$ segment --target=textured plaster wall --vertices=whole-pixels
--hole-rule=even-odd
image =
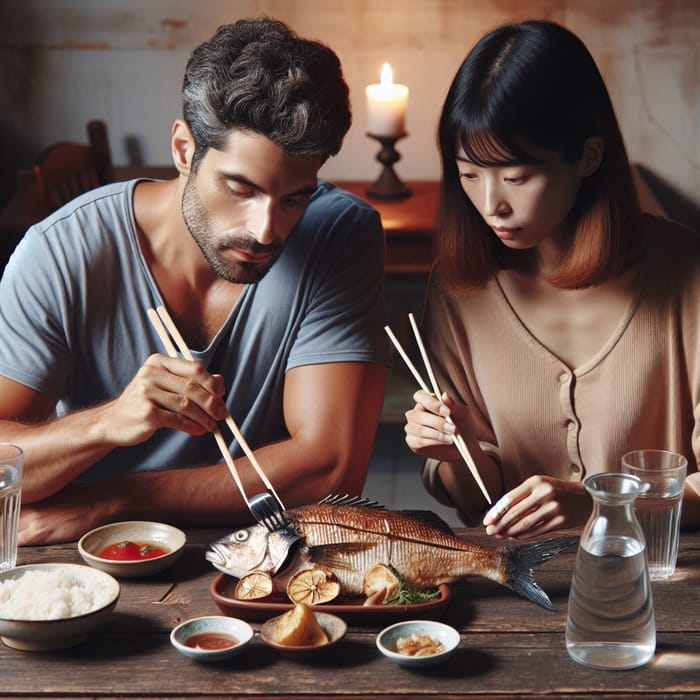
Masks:
[[[364,86],[376,81],[383,61],[391,62],[397,82],[407,83],[411,92],[407,118],[409,137],[398,144],[402,157],[396,168],[403,179],[438,179],[439,167],[435,149],[435,125],[447,87],[462,59],[483,32],[504,21],[537,17],[555,20],[576,31],[591,49],[609,86],[632,160],[643,165],[692,217],[700,205],[700,0],[354,0],[0,0],[0,143],[3,153],[0,169],[0,185],[11,188],[16,168],[28,165],[45,145],[64,139],[85,140],[85,123],[94,116],[107,119],[115,164],[169,164],[169,130],[180,109],[179,89],[184,65],[192,48],[211,34],[217,25],[242,17],[268,14],[289,22],[300,34],[323,40],[336,50],[344,65],[354,107],[354,123],[341,154],[325,165],[323,175],[332,179],[373,179],[378,173],[375,143],[365,136]]]

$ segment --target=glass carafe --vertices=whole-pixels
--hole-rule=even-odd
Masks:
[[[566,646],[570,657],[579,663],[597,669],[629,669],[644,665],[653,658],[656,644],[654,609],[645,552],[645,540],[633,508],[635,498],[649,488],[636,477],[623,474],[603,473],[588,477],[583,484],[593,499],[593,510],[580,539],[569,597],[566,631]]]

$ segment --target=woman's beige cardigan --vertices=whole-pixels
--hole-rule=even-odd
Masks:
[[[484,289],[447,299],[435,282],[431,282],[426,304],[423,333],[441,388],[471,407],[481,445],[499,463],[506,491],[511,489],[532,474],[544,474],[576,482],[595,472],[618,470],[623,453],[637,448],[660,448],[682,452],[688,459],[688,473],[697,472],[700,455],[700,236],[664,219],[649,216],[644,219],[652,235],[650,245],[640,270],[635,297],[608,342],[588,362],[572,371],[533,337],[516,316],[496,279],[489,282]],[[436,461],[428,460],[421,473],[427,488],[440,502],[454,505],[438,478]],[[460,513],[465,522],[473,522],[474,514]]]

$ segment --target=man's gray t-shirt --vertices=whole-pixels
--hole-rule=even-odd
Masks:
[[[119,396],[149,355],[164,351],[145,311],[164,303],[138,244],[132,204],[135,181],[107,185],[76,199],[28,231],[10,260],[0,283],[0,374],[57,399],[57,416]],[[384,332],[383,274],[384,242],[378,213],[360,199],[323,181],[291,234],[279,259],[259,283],[246,286],[209,348],[192,354],[209,372],[223,374],[228,408],[252,447],[288,438],[282,411],[284,372],[296,366],[334,362],[389,363],[389,348]],[[142,445],[115,449],[86,472],[83,479],[103,479],[128,471],[209,464],[222,461],[213,438],[193,437],[175,430],[161,429]],[[230,447],[235,458],[242,453],[233,438]]]

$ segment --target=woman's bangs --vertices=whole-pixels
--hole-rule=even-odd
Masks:
[[[481,130],[471,130],[460,133],[459,145],[467,161],[478,167],[497,167],[511,164],[521,159],[514,153],[512,148],[494,133]]]
[[[501,167],[532,162],[536,160],[524,145],[523,139],[517,137],[511,128],[501,120],[497,120],[486,116],[465,115],[457,132],[459,136],[455,146],[457,155],[461,149],[468,162],[479,167]]]

